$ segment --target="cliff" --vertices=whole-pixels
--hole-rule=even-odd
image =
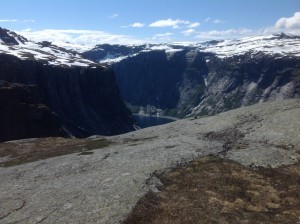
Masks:
[[[212,41],[195,44],[160,44],[135,46],[129,51],[130,46],[114,45],[110,47],[100,45],[83,55],[90,59],[104,63],[109,63],[116,74],[117,82],[123,97],[130,107],[136,112],[139,108],[149,106],[162,109],[164,114],[179,117],[184,117],[190,115],[210,115],[255,103],[300,97],[300,65],[299,61],[300,55],[300,37],[283,34],[276,35],[246,38],[240,40]]]
[[[67,136],[67,134],[61,127],[58,117],[44,103],[37,86],[30,85],[28,86],[20,84],[10,84],[0,80],[0,103],[1,107],[0,112],[0,141],[4,141],[17,139],[37,137],[46,137],[50,136],[54,137],[61,136]]]
[[[69,135],[77,137],[86,137],[92,135],[111,135],[123,133],[134,130],[134,122],[132,116],[125,106],[120,96],[118,87],[117,87],[114,74],[111,70],[101,66],[95,67],[67,67],[47,65],[35,60],[22,60],[13,56],[0,54],[0,80],[4,80],[11,83],[21,83],[27,85],[34,85],[38,86],[47,106],[56,113],[63,127],[68,131]]]
[[[209,71],[206,78],[207,82],[204,92],[199,101],[199,105],[192,109],[192,114],[209,115],[232,109],[257,103],[287,99],[292,98],[300,98],[300,68],[299,57],[291,56],[270,55],[259,52],[255,54],[247,53],[243,55],[239,55],[228,58],[221,59],[215,56],[207,58],[207,66]]]

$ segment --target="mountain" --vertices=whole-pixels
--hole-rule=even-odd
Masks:
[[[163,110],[164,114],[179,117],[184,117],[188,115],[210,115],[231,109],[256,103],[291,98],[300,98],[300,37],[281,33],[267,36],[249,37],[236,40],[212,41],[197,43],[149,44],[133,46],[111,45],[98,45],[93,49],[82,54],[85,58],[106,64],[110,64],[116,75],[118,85],[124,99],[135,113],[147,106]]]
[[[86,137],[92,135],[113,135],[135,130],[135,124],[131,114],[125,106],[121,97],[116,82],[114,73],[110,68],[103,66],[81,57],[78,53],[53,45],[49,42],[45,42],[37,43],[29,41],[25,38],[20,36],[15,33],[5,29],[0,29],[0,80],[6,81],[9,85],[22,84],[25,89],[30,86],[34,86],[39,93],[30,96],[34,98],[37,94],[42,99],[42,103],[52,112],[57,115],[60,122],[60,129],[64,129],[69,136],[82,137]],[[1,108],[5,108],[12,103],[13,98],[8,98],[2,102]],[[12,112],[10,120],[14,120],[19,118],[16,114]],[[0,129],[3,130],[13,128],[8,125],[3,127],[0,123]],[[35,134],[23,136],[24,137],[39,137]],[[47,119],[39,122],[47,123]],[[31,102],[22,102],[27,105]],[[62,132],[60,136],[66,135]],[[30,120],[27,116],[25,119]],[[56,132],[53,136],[57,136]]]

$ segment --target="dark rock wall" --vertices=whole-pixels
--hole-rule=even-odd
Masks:
[[[37,137],[47,137],[51,136],[53,137],[62,136],[66,137],[67,133],[62,128],[59,120],[56,114],[53,113],[44,103],[37,86],[29,86],[21,84],[11,84],[0,80],[0,141],[5,141],[17,139]]]
[[[116,74],[118,84],[125,101],[131,104],[140,106],[153,105],[158,108],[165,110],[165,114],[178,117],[183,117],[190,114],[210,115],[236,108],[261,102],[300,97],[300,62],[298,57],[273,55],[267,55],[262,53],[254,54],[248,53],[244,55],[221,59],[214,55],[201,52],[191,51],[182,51],[169,56],[163,51],[153,51],[142,53],[136,56],[128,58],[112,65],[112,67]]]
[[[118,63],[113,64],[112,67],[116,74],[117,82],[120,88],[120,90],[125,101],[133,105],[145,106],[150,105],[163,109],[169,109],[176,108],[178,104],[182,105],[188,102],[183,102],[185,98],[189,98],[189,96],[194,94],[188,91],[201,84],[204,84],[203,77],[207,72],[203,56],[190,52],[185,51],[177,52],[172,55],[168,55],[163,51],[153,51],[141,53],[134,57],[130,57]]]
[[[267,55],[260,53],[254,55],[249,53],[241,56],[237,56],[225,59],[220,59],[216,57],[210,57],[207,65],[209,72],[208,71],[207,82],[208,84],[197,108],[192,111],[196,114],[205,115],[209,115],[236,108],[249,105],[260,102],[288,99],[289,98],[300,98],[300,62],[299,58],[286,56],[284,57],[279,57],[279,55]]]
[[[125,106],[120,96],[119,90],[116,84],[115,77],[111,70],[100,66],[96,68],[68,67],[61,67],[46,65],[40,62],[29,60],[24,61],[12,56],[4,55],[0,55],[0,80],[4,80],[13,83],[22,83],[28,85],[37,85],[41,91],[41,94],[45,100],[47,106],[57,114],[61,123],[70,134],[76,137],[85,137],[96,134],[101,135],[111,135],[123,133],[134,130],[134,121],[130,113]]]

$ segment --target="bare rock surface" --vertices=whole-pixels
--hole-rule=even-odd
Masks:
[[[156,175],[180,164],[202,156],[211,155],[228,158],[254,169],[259,166],[268,167],[275,167],[292,164],[298,161],[300,149],[300,100],[285,100],[278,102],[257,104],[205,118],[180,120],[163,126],[153,127],[121,135],[108,138],[113,144],[105,148],[92,150],[93,154],[80,155],[76,153],[47,159],[11,167],[0,168],[0,223],[117,223],[125,218],[139,199],[150,189],[155,191],[155,187],[161,184]]]

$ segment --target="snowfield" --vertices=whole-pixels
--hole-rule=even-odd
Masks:
[[[284,56],[300,56],[300,37],[292,36],[282,34],[276,35],[252,37],[243,38],[239,40],[229,40],[223,41],[215,45],[204,46],[203,52],[210,52],[215,53],[218,57],[222,58],[231,57],[235,55],[239,55],[244,54],[248,52],[256,53],[261,52],[272,55],[273,54],[278,54]]]
[[[48,42],[37,43],[29,41],[21,36],[17,35],[16,33],[5,30],[7,35],[7,36],[0,36],[0,53],[12,55],[17,57],[21,59],[34,59],[39,61],[43,61],[47,64],[61,66],[80,66],[85,67],[96,64],[94,62],[89,60],[85,59],[75,51],[67,50],[64,48],[53,45]],[[8,38],[14,39],[18,43],[16,44],[7,43]]]
[[[213,41],[199,42],[200,43],[193,42],[159,43],[139,45],[129,46],[131,45],[110,45],[114,46],[114,50],[119,48],[118,52],[110,51],[106,51],[107,55],[99,60],[100,63],[106,63],[111,64],[119,62],[129,57],[133,57],[143,52],[148,52],[160,50],[161,51],[165,51],[169,59],[175,52],[186,50],[186,49],[215,54],[218,58],[226,58],[247,53],[254,54],[261,52],[270,55],[279,55],[276,57],[291,56],[295,56],[300,57],[300,37],[286,34],[273,34],[275,35],[262,36],[248,37],[240,39],[230,40]],[[121,50],[125,46],[133,49],[138,47],[140,50],[129,53]],[[96,47],[90,50],[90,52],[100,51],[104,51],[101,47],[103,45],[97,45]]]

